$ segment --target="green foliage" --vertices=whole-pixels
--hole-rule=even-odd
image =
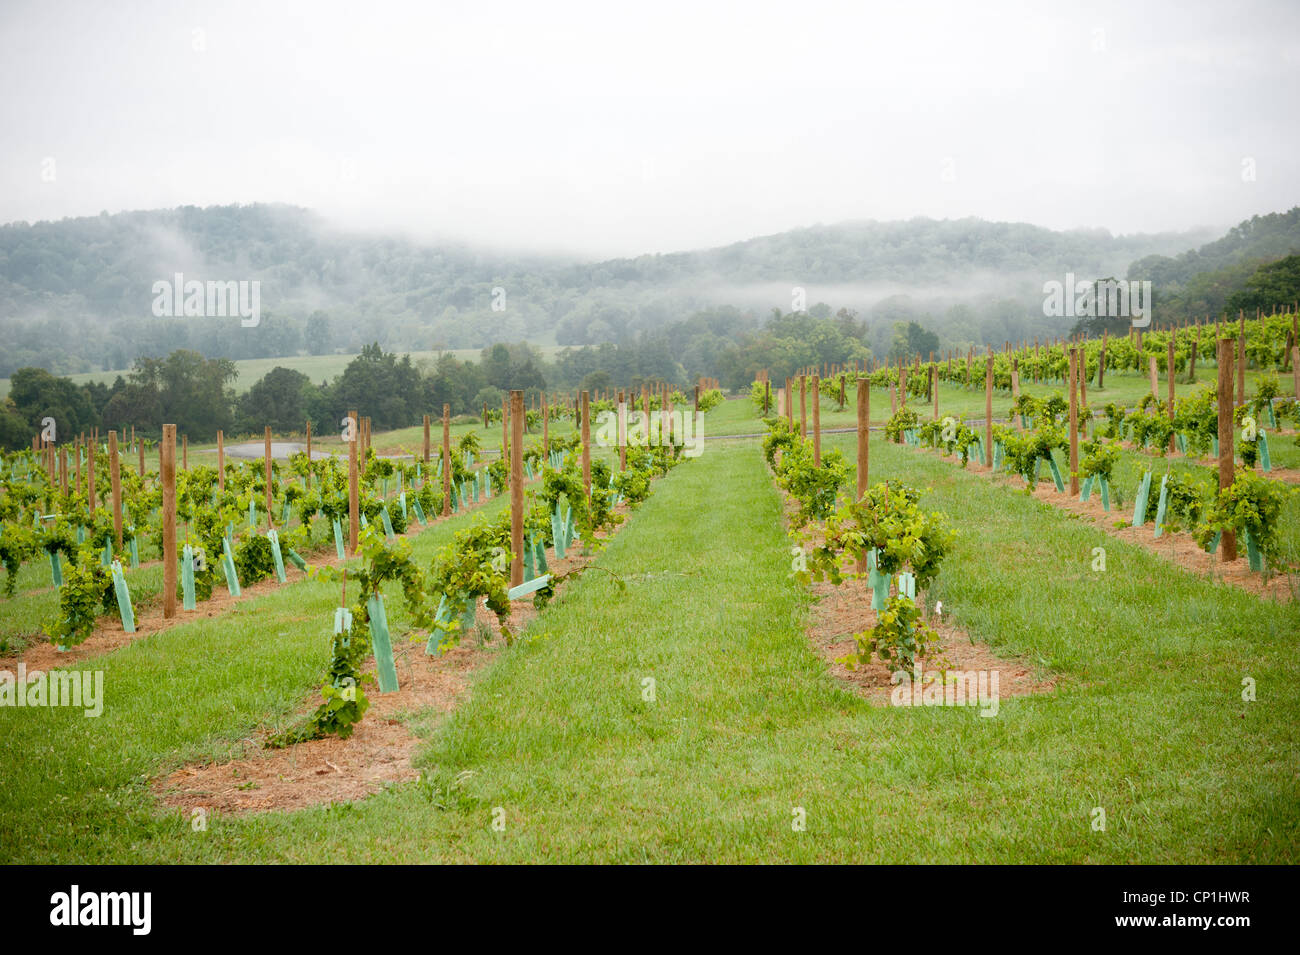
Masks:
[[[919,420],[918,413],[906,407],[900,407],[891,417],[886,425],[885,432],[888,439],[896,443],[901,443],[905,431],[915,428]]]
[[[1219,490],[1207,514],[1205,523],[1198,535],[1203,546],[1216,532],[1231,531],[1239,534],[1247,530],[1272,571],[1285,569],[1279,530],[1279,520],[1286,495],[1295,492],[1281,482],[1268,479],[1250,470],[1239,469],[1233,482],[1229,487]]]
[[[873,654],[893,670],[912,671],[917,658],[926,656],[938,639],[937,634],[925,624],[919,609],[907,595],[897,594],[891,597],[885,610],[879,612],[876,623],[871,629],[853,636],[859,652],[843,659],[849,665],[869,663]]]

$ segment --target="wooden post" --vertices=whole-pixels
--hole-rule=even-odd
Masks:
[[[1160,397],[1158,383],[1158,376],[1157,359],[1153,354],[1148,357],[1150,384],[1152,397],[1158,401]]]
[[[442,510],[442,516],[449,516],[451,512],[451,477],[452,465],[450,453],[450,407],[449,403],[444,403],[442,418],[443,433],[442,442],[442,461],[443,465],[442,476],[443,499]]]
[[[112,506],[116,552],[120,553],[123,545],[122,532],[122,503],[119,454],[116,430],[109,430],[108,435],[109,458],[111,485]]]
[[[264,429],[265,457],[264,467],[265,475],[265,506],[267,514],[267,528],[273,527],[272,462],[272,450],[271,429],[268,424]]]
[[[589,392],[585,390],[581,392],[581,403],[582,423],[581,427],[582,453],[582,465],[584,489],[589,501],[591,497],[590,437],[589,402]]]
[[[188,471],[188,435],[182,435],[182,470]]]
[[[523,584],[524,510],[523,448],[524,398],[522,390],[512,390],[510,394],[510,407],[513,439],[510,443],[511,540],[512,557],[510,575],[511,587]]]
[[[80,436],[73,444],[76,482],[76,490],[79,495],[82,491],[82,481],[81,452],[83,445],[83,440]],[[1300,382],[1300,375],[1297,375],[1297,381]]]
[[[1234,447],[1233,396],[1233,339],[1223,338],[1218,341],[1218,366],[1217,415],[1219,450],[1219,486],[1221,490],[1232,485],[1235,475]],[[1237,559],[1235,531],[1222,531],[1219,548],[1220,559],[1224,562],[1231,562]]]
[[[814,466],[819,468],[821,464],[821,442],[820,419],[820,378],[814,374],[812,381],[813,402],[812,407],[814,455]]]
[[[310,465],[312,461],[312,432],[310,419],[306,423],[306,448],[307,462],[309,466],[305,479],[305,486],[310,489],[311,481],[311,474]]]
[[[93,513],[96,506],[95,458],[97,449],[97,441],[92,433],[91,441],[88,448],[87,463],[87,489],[89,510]]]
[[[793,377],[786,377],[785,397],[786,413],[788,425],[792,430],[794,425],[793,406]]]
[[[351,431],[354,438],[348,443],[349,463],[349,555],[355,555],[359,536],[359,469],[358,465],[361,437],[357,412],[353,410],[348,413],[352,421]]]
[[[869,421],[870,417],[869,400],[869,381],[866,377],[858,376],[857,384],[857,501],[861,501],[867,491],[869,474]],[[866,572],[866,559],[865,554],[858,561],[858,572]]]
[[[807,438],[807,397],[806,392],[807,376],[803,374],[799,375],[799,433],[801,437]]]
[[[1103,339],[1099,355],[1098,382],[1097,384],[1098,390],[1104,390],[1104,374],[1108,340],[1108,331],[1104,330],[1103,335]]]
[[[66,497],[69,492],[69,486],[67,456],[67,449],[65,445],[59,449],[59,463],[60,483],[63,495]]]
[[[426,414],[423,417],[423,457],[424,471],[427,479],[427,471],[431,456],[430,425],[430,415]]]
[[[985,428],[985,453],[986,463],[990,470],[992,469],[992,400],[994,375],[993,374],[993,361],[994,357],[992,347],[989,345],[986,372],[986,405]]]
[[[1078,427],[1078,381],[1080,376],[1079,361],[1080,357],[1078,348],[1070,348],[1069,353],[1069,442],[1070,496],[1075,497],[1079,496]]]
[[[770,403],[771,397],[770,380],[764,380],[764,417],[767,417],[770,413]],[[1300,382],[1300,376],[1296,379]]]
[[[1236,393],[1234,397],[1236,403],[1241,404],[1245,402],[1245,377],[1246,363],[1245,346],[1246,334],[1244,312],[1239,311],[1239,335],[1237,343],[1237,376]]]
[[[620,471],[626,471],[627,427],[627,408],[625,392],[619,389],[617,396],[618,402],[618,443],[620,463]]]
[[[219,490],[224,491],[224,454],[223,431],[218,429],[217,437],[218,475],[218,486]]]
[[[1174,333],[1172,333],[1167,346],[1167,368],[1168,372],[1167,393],[1167,412],[1171,425],[1175,417],[1175,342]],[[1171,453],[1177,450],[1176,436],[1171,432],[1169,443],[1169,449]]]
[[[164,424],[162,430],[162,440],[160,444],[160,469],[162,485],[163,545],[164,578],[163,585],[163,612],[165,620],[176,617],[176,593],[178,568],[176,546],[176,497],[175,476],[176,426],[172,424]]]

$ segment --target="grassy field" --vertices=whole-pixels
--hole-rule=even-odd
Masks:
[[[357,354],[329,354],[325,355],[300,355],[270,358],[245,359],[234,361],[239,375],[233,386],[238,394],[246,392],[251,386],[276,367],[286,367],[305,373],[315,383],[338,377]],[[448,349],[441,351],[418,351],[409,353],[413,362],[434,361],[443,354],[450,354],[459,359],[479,362],[483,349]],[[130,375],[130,368],[82,373],[66,376],[77,384],[96,382],[111,384],[120,374],[124,379]],[[545,357],[551,357],[559,350],[559,346],[536,346]],[[0,378],[0,400],[8,394],[10,383],[9,378]]]
[[[426,777],[359,802],[292,812],[216,818],[206,832],[192,832],[186,815],[159,811],[146,782],[195,759],[220,759],[261,728],[279,726],[315,686],[325,661],[334,588],[307,581],[254,598],[223,618],[187,623],[80,666],[105,670],[107,704],[97,720],[69,710],[0,710],[0,748],[14,765],[41,769],[7,774],[0,788],[0,860],[33,862],[826,861],[1041,862],[1290,862],[1300,857],[1299,702],[1292,691],[1300,674],[1294,651],[1300,607],[1275,605],[1196,577],[1038,501],[932,456],[873,440],[872,479],[898,478],[926,489],[925,506],[946,511],[962,534],[935,588],[947,611],[977,639],[1057,680],[1052,693],[1003,700],[997,718],[981,718],[973,708],[875,708],[836,682],[803,635],[811,597],[791,577],[780,502],[754,440],[710,443],[703,456],[675,470],[596,561],[628,584],[623,594],[608,575],[586,574],[475,677],[469,696],[447,717],[410,713],[410,724],[424,739],[415,761]],[[425,560],[465,518],[455,518],[417,537],[416,553]],[[1104,540],[1110,554],[1107,572],[1091,572],[1091,547]],[[1258,701],[1240,699],[1244,677],[1257,681]],[[853,435],[827,438],[852,458]],[[806,812],[806,832],[790,826],[795,809]],[[1106,811],[1106,831],[1091,827],[1097,807]],[[646,678],[655,680],[655,700],[642,696]],[[500,807],[505,831],[490,825]]]

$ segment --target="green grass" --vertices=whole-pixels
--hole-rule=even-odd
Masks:
[[[242,359],[234,362],[239,375],[233,386],[240,395],[276,367],[285,367],[300,371],[317,384],[326,379],[332,379],[340,375],[357,354],[330,354],[326,355],[299,355],[270,358]],[[443,354],[449,354],[462,361],[480,361],[482,349],[448,349],[441,351],[419,351],[409,352],[413,362],[427,361],[434,362]],[[96,382],[110,385],[119,375],[129,380],[130,368],[72,374],[67,377],[77,384]],[[559,350],[559,346],[536,346],[544,357],[551,358]],[[7,396],[10,386],[10,378],[0,378],[0,400]]]
[[[792,580],[779,500],[754,441],[718,443],[670,475],[597,562],[628,581],[623,595],[606,574],[586,574],[476,677],[470,694],[449,718],[416,717],[428,737],[415,760],[427,779],[346,806],[214,820],[207,832],[191,832],[186,815],[158,812],[145,781],[195,758],[222,756],[260,727],[280,725],[318,681],[325,658],[333,588],[310,582],[257,598],[222,620],[189,622],[88,664],[106,670],[107,704],[98,720],[57,710],[0,710],[0,745],[14,767],[0,790],[0,859],[31,862],[820,861],[1049,862],[1295,862],[1299,852],[1295,633],[1300,631],[1300,607],[1274,605],[1187,574],[1049,506],[911,449],[872,442],[872,478],[900,478],[926,488],[925,504],[948,512],[962,533],[936,588],[946,607],[973,635],[1058,677],[1059,689],[1048,695],[1003,700],[997,718],[982,718],[972,709],[877,709],[835,683],[803,635],[809,594]],[[454,522],[421,535],[416,548],[426,557]],[[1106,573],[1091,572],[1091,547],[1104,543],[1110,553]],[[1258,682],[1258,702],[1239,699],[1245,675]],[[1090,828],[1094,806],[1108,813],[1105,833]],[[807,832],[791,831],[793,808],[807,813]],[[505,832],[491,829],[496,806],[505,812]],[[645,679],[655,680],[656,701],[642,699]],[[854,437],[827,438],[848,452]]]

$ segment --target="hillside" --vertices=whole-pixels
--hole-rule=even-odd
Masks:
[[[28,364],[67,374],[128,367],[137,354],[159,355],[183,347],[234,359],[356,351],[371,339],[393,349],[478,348],[493,341],[526,339],[541,344],[580,344],[627,340],[703,308],[729,303],[763,316],[775,305],[788,309],[793,285],[806,287],[809,304],[821,300],[867,312],[886,301],[889,316],[936,314],[956,304],[1012,299],[1032,311],[1044,277],[1065,273],[1121,274],[1133,258],[1176,252],[1207,236],[1187,233],[1117,237],[1103,231],[1056,232],[1035,226],[975,220],[840,223],[793,230],[712,249],[585,264],[339,231],[306,209],[255,205],[146,211],[0,227],[0,323],[10,347],[0,362],[0,376]],[[153,284],[179,273],[187,280],[259,280],[261,313],[257,328],[245,329],[234,318],[157,318],[152,314]],[[505,289],[504,310],[493,310],[493,288]]]

